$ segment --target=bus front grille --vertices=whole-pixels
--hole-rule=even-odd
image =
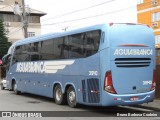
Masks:
[[[151,62],[151,58],[116,58],[115,61],[116,66],[119,67],[145,67],[149,66]]]

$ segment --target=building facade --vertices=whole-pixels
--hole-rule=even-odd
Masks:
[[[149,25],[153,28],[155,36],[155,40],[156,44],[160,44],[160,0],[138,0],[137,11],[137,15],[138,23],[141,23]]]
[[[155,37],[155,47],[157,48],[156,51],[156,98],[160,98],[160,82],[159,77],[160,79],[160,72],[159,74],[160,68],[160,0],[138,0],[137,9],[137,17],[138,23],[142,23],[145,24],[150,25],[153,29]]]
[[[4,24],[6,32],[9,42],[15,43],[14,42],[16,41],[24,38],[23,23],[21,17],[21,15],[15,15],[14,13],[15,1],[13,0],[0,0],[0,20],[1,18],[4,22]],[[26,13],[27,12],[28,12],[26,17],[28,24],[28,37],[36,36],[41,34],[41,28],[40,17],[41,17],[47,14],[46,13],[33,9],[30,8],[25,6]],[[22,0],[16,0],[21,7],[22,5]]]
[[[138,0],[137,9],[137,15],[138,23],[141,23],[149,25],[153,28],[154,33],[155,37],[155,41],[156,45],[155,45],[157,49],[156,56],[156,64],[159,65],[160,65],[160,0]]]

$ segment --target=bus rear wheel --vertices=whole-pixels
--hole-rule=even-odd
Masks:
[[[59,105],[65,104],[66,102],[66,95],[64,94],[63,93],[60,85],[56,85],[55,89],[54,90],[54,95],[55,103]]]
[[[69,106],[73,108],[77,107],[76,95],[75,88],[74,90],[73,86],[70,86],[67,91],[67,101]]]

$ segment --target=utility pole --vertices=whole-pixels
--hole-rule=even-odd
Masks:
[[[66,26],[62,28],[62,30],[67,31],[68,27],[69,26]]]
[[[21,17],[22,25],[23,23],[24,36],[26,39],[28,36],[28,24],[27,15],[28,15],[30,11],[26,11],[25,3],[24,0],[22,0],[22,5],[21,7],[17,1],[15,1],[14,14],[18,15]]]
[[[25,9],[25,4],[24,0],[22,0],[22,17],[21,15],[23,24],[24,33],[24,37],[27,38],[28,36],[28,22]]]

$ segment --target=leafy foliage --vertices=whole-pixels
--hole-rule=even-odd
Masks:
[[[8,38],[6,36],[4,25],[2,20],[0,18],[0,58],[1,60],[2,56],[6,54],[8,50],[9,46],[10,48],[11,43],[8,42]]]

